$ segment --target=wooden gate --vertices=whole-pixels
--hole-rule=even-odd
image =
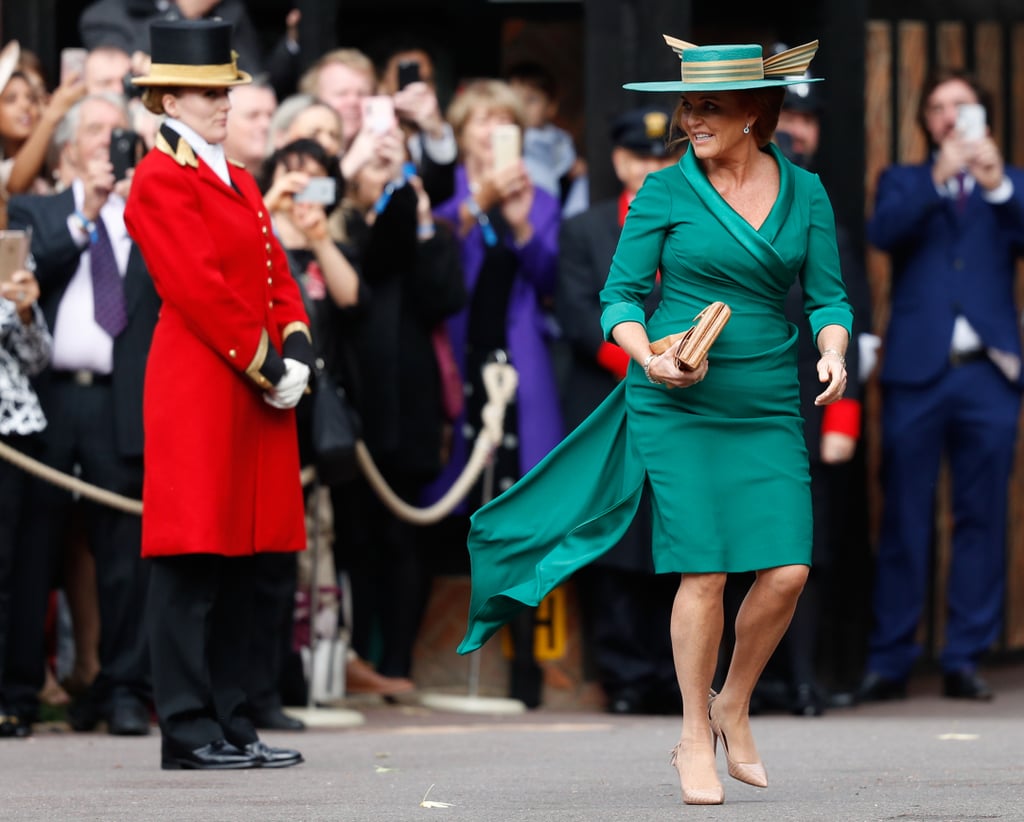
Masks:
[[[871,215],[879,172],[890,163],[915,163],[924,160],[928,146],[916,118],[923,80],[933,66],[970,69],[992,94],[991,130],[1008,164],[1024,166],[1024,23],[1001,20],[964,21],[876,20],[867,21],[865,40],[865,215]],[[1014,475],[1011,482],[1007,591],[1004,635],[997,650],[1008,651],[1024,649],[1024,444],[1018,442]],[[948,477],[943,469],[937,508],[935,562],[931,611],[921,628],[929,657],[936,658],[941,647],[945,608],[945,590],[949,564],[951,514]],[[868,457],[872,535],[876,535],[882,501],[878,479],[879,449],[879,391],[873,379],[866,391],[866,426],[871,450]],[[875,332],[883,336],[889,317],[890,266],[888,256],[868,246],[865,258],[873,303]],[[1023,267],[1018,273],[1018,307],[1022,304]]]

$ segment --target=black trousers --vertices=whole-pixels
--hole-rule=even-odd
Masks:
[[[335,537],[333,549],[337,571],[348,572],[351,588],[353,621],[352,646],[361,657],[377,661],[377,670],[387,677],[408,677],[411,673],[414,648],[431,590],[432,568],[420,544],[416,526],[401,519],[390,511],[361,475],[350,482],[331,487]],[[387,476],[388,483],[404,499],[414,501],[421,485],[404,477]]]
[[[20,618],[9,609],[13,584],[13,573],[17,556],[31,549],[20,541],[20,530],[24,508],[26,490],[28,486],[28,475],[20,468],[0,458],[0,707],[4,705],[3,691],[8,639],[16,622],[20,628]],[[37,436],[0,435],[0,439],[4,444],[30,456],[35,456],[38,440]]]
[[[254,711],[268,711],[281,708],[282,702],[281,695],[282,679],[285,663],[291,653],[298,565],[296,553],[267,553],[254,556],[253,593],[253,619],[249,636],[249,670],[245,680],[248,701]]]
[[[252,629],[254,577],[257,568],[253,557],[226,557],[210,553],[146,560],[151,565],[147,606],[154,701],[165,747],[187,752],[223,738],[240,747],[259,739],[250,718],[245,685],[248,667],[249,635]]]
[[[86,537],[95,558],[101,624],[100,673],[93,691],[98,700],[125,696],[149,700],[149,670],[143,614],[148,570],[140,558],[141,520],[138,515],[86,500],[84,506]],[[10,609],[17,616],[18,630],[11,635],[8,650],[5,692],[11,707],[32,718],[38,709],[37,694],[44,681],[45,658],[44,635],[49,592],[59,581],[59,571],[66,547],[73,500],[71,494],[42,479],[29,479],[21,543],[31,547],[15,556]],[[115,435],[112,391],[108,382],[83,386],[70,381],[55,381],[47,392],[44,405],[49,425],[39,437],[39,459],[66,474],[80,466],[82,480],[133,499],[141,499],[143,468],[142,458],[119,456]]]

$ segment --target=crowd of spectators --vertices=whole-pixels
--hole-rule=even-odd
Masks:
[[[49,79],[32,53],[11,41],[0,51],[0,227],[33,228],[32,253],[0,301],[3,346],[0,374],[0,433],[4,442],[110,490],[137,496],[142,484],[141,403],[145,358],[158,307],[145,267],[122,223],[133,172],[115,181],[108,153],[115,128],[135,132],[144,152],[158,146],[160,119],[143,106],[130,79],[148,70],[148,25],[152,20],[220,16],[234,23],[240,64],[256,81],[232,90],[225,154],[256,177],[274,228],[309,309],[318,357],[344,387],[363,424],[363,437],[386,480],[407,501],[424,505],[442,496],[462,469],[481,423],[483,364],[510,361],[521,373],[490,484],[480,482],[452,515],[458,536],[474,509],[531,469],[578,419],[562,408],[574,395],[558,365],[568,346],[592,345],[590,367],[613,384],[622,371],[595,327],[578,329],[579,339],[563,340],[559,327],[575,325],[556,295],[568,292],[558,254],[562,219],[587,210],[585,169],[572,137],[556,125],[558,87],[539,65],[521,63],[492,78],[461,78],[449,107],[441,107],[431,54],[421,43],[399,42],[377,62],[357,47],[336,48],[311,61],[298,59],[298,11],[289,12],[275,47],[265,54],[241,0],[97,1],[81,14],[80,35],[88,54],[82,69]],[[27,736],[46,703],[69,703],[68,716],[80,731],[104,721],[112,733],[148,733],[148,684],[139,623],[147,575],[138,562],[138,515],[111,512],[18,474],[0,460],[4,510],[26,515],[2,520],[0,551],[0,735]],[[347,576],[353,652],[351,690],[391,696],[414,689],[413,653],[434,574],[424,534],[387,508],[364,477],[330,488],[334,516],[333,567]],[[294,653],[295,558],[287,557],[264,571],[267,622],[252,649],[259,691],[249,695],[262,727],[298,727],[281,712],[281,703],[305,697],[288,690],[288,657]],[[109,231],[126,296],[123,323],[109,331],[90,315],[97,225]],[[532,655],[533,613],[513,625],[509,693],[532,707],[542,702],[543,673]],[[674,700],[640,697],[614,671],[601,671],[609,686],[609,710],[676,710]],[[464,406],[452,411],[443,398],[439,338],[452,347],[464,384]],[[496,126],[513,124],[522,130],[524,156],[504,168],[494,166],[491,135]],[[813,672],[813,649],[805,651],[793,685],[809,687],[799,712],[818,715],[828,701]],[[621,583],[614,567],[588,579],[588,619],[601,621],[607,604],[592,597]],[[621,146],[660,158],[633,111]],[[70,624],[74,642],[56,659],[55,626]],[[582,303],[598,299],[600,270],[577,295]],[[367,115],[367,101],[386,98],[384,121]],[[606,207],[609,226],[621,219],[629,198]],[[847,277],[864,275],[853,252]],[[844,515],[864,519],[867,511],[846,509]],[[24,627],[12,643],[14,618]],[[643,599],[642,584],[626,598]],[[813,611],[798,622],[814,624]]]

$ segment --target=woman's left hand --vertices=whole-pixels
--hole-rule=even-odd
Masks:
[[[26,324],[31,321],[33,315],[32,307],[40,295],[40,291],[38,282],[32,273],[26,270],[18,270],[13,273],[9,281],[0,284],[0,296],[14,303],[20,319]]]
[[[819,381],[829,385],[815,399],[815,405],[819,406],[828,405],[842,398],[847,385],[847,375],[844,357],[833,350],[826,350],[818,360],[817,369]]]

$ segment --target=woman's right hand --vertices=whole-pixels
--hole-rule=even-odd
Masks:
[[[648,367],[648,372],[650,379],[662,384],[667,388],[688,388],[702,381],[706,376],[709,369],[709,361],[706,357],[701,364],[694,370],[683,370],[676,366],[674,357],[671,348],[665,352],[652,358]]]

